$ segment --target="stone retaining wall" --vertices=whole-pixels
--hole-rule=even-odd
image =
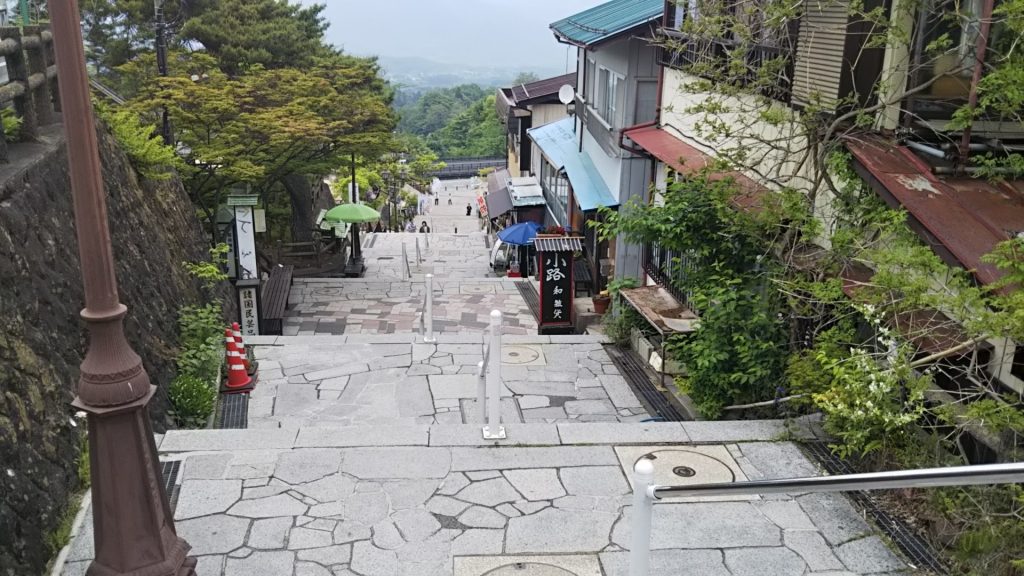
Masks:
[[[80,429],[70,424],[74,411],[70,406],[84,348],[84,334],[78,314],[84,305],[65,148],[59,125],[44,128],[37,141],[12,147],[9,164],[0,165],[0,412],[0,575],[41,574],[51,554],[45,541],[58,523],[77,482]],[[171,381],[176,340],[176,311],[181,305],[196,302],[201,294],[180,263],[205,257],[206,244],[189,199],[177,181],[141,185],[126,158],[109,136],[101,133],[101,148],[121,299],[128,307],[127,336],[142,358],[153,382],[162,387]],[[155,428],[166,429],[167,396],[161,388],[152,405]]]

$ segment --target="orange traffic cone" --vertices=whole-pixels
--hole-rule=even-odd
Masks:
[[[239,391],[251,387],[252,379],[247,373],[240,356],[235,348],[234,338],[230,329],[225,329],[225,338],[227,351],[228,377],[225,388],[230,391]]]
[[[236,350],[242,359],[245,368],[248,374],[253,374],[254,372],[253,367],[249,360],[247,350],[240,330],[240,326],[237,322],[232,324],[231,328],[235,344]]]

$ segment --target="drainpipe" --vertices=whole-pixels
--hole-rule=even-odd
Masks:
[[[973,115],[977,107],[977,90],[982,74],[982,70],[985,60],[985,53],[987,49],[994,4],[994,0],[984,0],[980,24],[979,34],[976,45],[975,64],[970,88],[968,106],[971,119],[964,130],[960,143],[959,158],[959,167],[963,169],[968,165],[969,148],[973,121]]]
[[[658,126],[658,120],[638,124],[621,130],[620,129],[618,146],[622,149],[637,155],[649,155],[649,153],[642,149],[632,147],[625,144],[624,140],[627,132],[632,130],[655,126]]]
[[[584,46],[582,58],[583,62],[582,79],[582,86],[578,92],[582,91],[585,94],[583,98],[584,102],[583,106],[584,110],[576,110],[576,115],[580,122],[578,153],[582,153],[583,143],[583,114],[587,113],[585,109],[589,102],[591,95],[586,93],[587,81],[587,51]],[[578,53],[577,64],[577,68],[579,71],[579,55]],[[574,131],[576,128],[576,123],[574,120]]]

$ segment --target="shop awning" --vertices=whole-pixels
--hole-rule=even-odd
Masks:
[[[488,192],[485,199],[486,207],[486,211],[489,218],[496,218],[508,212],[513,208],[507,185],[509,174],[508,170],[499,170],[488,175]]]
[[[648,126],[624,130],[623,135],[680,174],[687,175],[695,174],[712,166],[716,162],[714,158],[657,126]],[[756,210],[761,204],[769,190],[748,177],[735,171],[710,173],[709,178],[713,180],[725,178],[732,178],[742,192],[733,199],[734,204],[745,210]]]
[[[656,285],[627,289],[623,289],[618,293],[656,329],[662,334],[693,332],[697,327],[699,320],[698,316],[684,305],[680,303],[662,286]]]
[[[932,173],[931,169],[908,148],[880,138],[851,140],[846,143],[855,159],[855,169],[892,208],[904,208],[910,215],[907,223],[949,264],[962,266],[972,271],[979,282],[990,285],[1005,274],[994,266],[982,261],[982,257],[992,251],[996,245],[1024,231],[1024,181],[991,182],[987,180],[963,177],[940,178]]]
[[[569,180],[576,203],[584,212],[594,210],[600,207],[614,207],[619,205],[618,199],[613,195],[601,177],[588,154],[578,150],[576,134],[574,132],[574,118],[570,117],[556,122],[528,130],[529,137],[538,145],[544,155],[557,169],[564,170]]]

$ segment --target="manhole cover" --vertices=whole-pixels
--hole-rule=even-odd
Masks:
[[[502,346],[502,363],[507,364],[537,364],[542,363],[541,358],[541,353],[538,349],[526,346],[520,346],[512,345],[512,346]]]
[[[514,564],[506,565],[485,573],[485,576],[577,576],[576,574],[561,568],[547,564],[533,563],[516,563]]]
[[[331,288],[325,287],[323,288],[318,288],[313,290],[311,294],[318,296],[339,296],[343,294],[343,288]]]
[[[650,459],[654,467],[654,483],[662,485],[699,484],[708,483],[733,482],[736,478],[734,473],[726,463],[714,457],[689,450],[669,449],[650,452],[640,457]]]

